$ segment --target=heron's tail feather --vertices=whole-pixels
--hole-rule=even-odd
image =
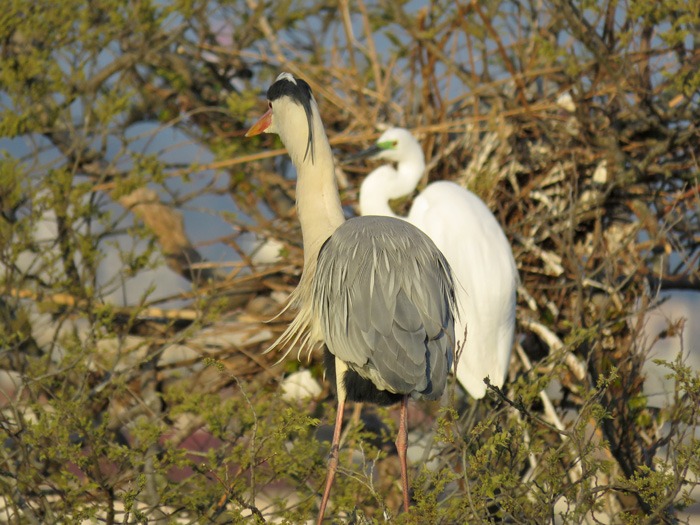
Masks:
[[[309,302],[304,300],[304,289],[300,284],[292,293],[287,304],[278,315],[290,308],[294,308],[298,309],[297,315],[287,328],[262,354],[266,354],[278,348],[287,348],[276,364],[278,364],[284,360],[295,347],[298,349],[297,359],[301,360],[302,352],[306,351],[308,357],[320,343],[317,337],[313,337],[312,322],[312,309],[308,306]]]

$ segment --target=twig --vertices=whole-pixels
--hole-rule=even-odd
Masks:
[[[557,426],[546,421],[540,417],[532,413],[524,404],[521,400],[512,400],[498,387],[491,384],[490,380],[487,376],[484,380],[488,389],[492,391],[502,401],[509,405],[528,418],[556,433],[567,437],[571,437],[571,433],[564,429],[557,428]]]

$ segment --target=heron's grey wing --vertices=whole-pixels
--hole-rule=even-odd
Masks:
[[[362,217],[347,221],[330,237],[320,252],[314,282],[314,305],[329,350],[363,376],[372,380],[378,388],[397,393],[412,393],[435,399],[441,394],[452,359],[454,338],[453,319],[453,288],[449,267],[444,258],[427,236],[404,221],[383,217]]]

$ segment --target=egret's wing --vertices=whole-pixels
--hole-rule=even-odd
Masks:
[[[467,331],[466,343],[457,365],[456,376],[474,398],[482,398],[487,390],[483,380],[488,375],[493,385],[502,386],[508,369],[514,333],[516,297],[518,274],[510,245],[499,223],[482,200],[472,193],[452,182],[442,181],[430,184],[414,201],[408,220],[427,234],[444,254],[452,268],[460,317],[455,324],[456,340],[463,341],[466,327]]]
[[[398,393],[420,393],[431,398],[438,397],[443,390],[451,360],[454,341],[453,314],[453,288],[449,268],[443,256],[426,236],[404,221],[382,217],[363,217],[345,222],[328,240],[320,252],[314,282],[314,305],[329,350],[363,376],[372,380],[378,388]]]

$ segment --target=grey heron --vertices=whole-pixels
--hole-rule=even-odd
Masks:
[[[462,314],[455,322],[455,332],[462,350],[456,365],[456,378],[472,397],[479,399],[486,394],[485,377],[489,377],[491,384],[502,387],[507,374],[513,341],[515,325],[516,293],[519,278],[511,247],[499,223],[483,201],[473,193],[453,182],[440,181],[429,184],[415,199],[406,220],[426,233],[446,257],[453,271],[458,308]],[[407,195],[414,191],[425,170],[425,159],[421,146],[407,129],[391,127],[381,135],[373,147],[351,157],[356,159],[369,156],[390,161],[398,165],[382,165],[370,173],[362,183],[360,191],[360,210],[362,215],[379,215],[396,217],[389,205],[389,200]]]
[[[319,512],[318,523],[322,522],[338,462],[338,453],[345,401],[372,402],[383,405],[401,403],[400,419],[396,442],[401,468],[404,510],[408,510],[409,498],[406,458],[407,440],[407,398],[435,400],[443,393],[453,359],[454,337],[454,288],[449,264],[428,236],[407,222],[388,217],[359,217],[345,221],[335,180],[333,156],[316,103],[308,83],[283,72],[267,90],[268,111],[251,127],[246,137],[266,132],[279,134],[297,170],[296,199],[303,240],[304,268],[300,282],[290,297],[290,304],[299,310],[297,316],[271,348],[281,345],[298,348],[299,353],[323,346],[326,374],[336,385],[338,405],[325,488]]]

